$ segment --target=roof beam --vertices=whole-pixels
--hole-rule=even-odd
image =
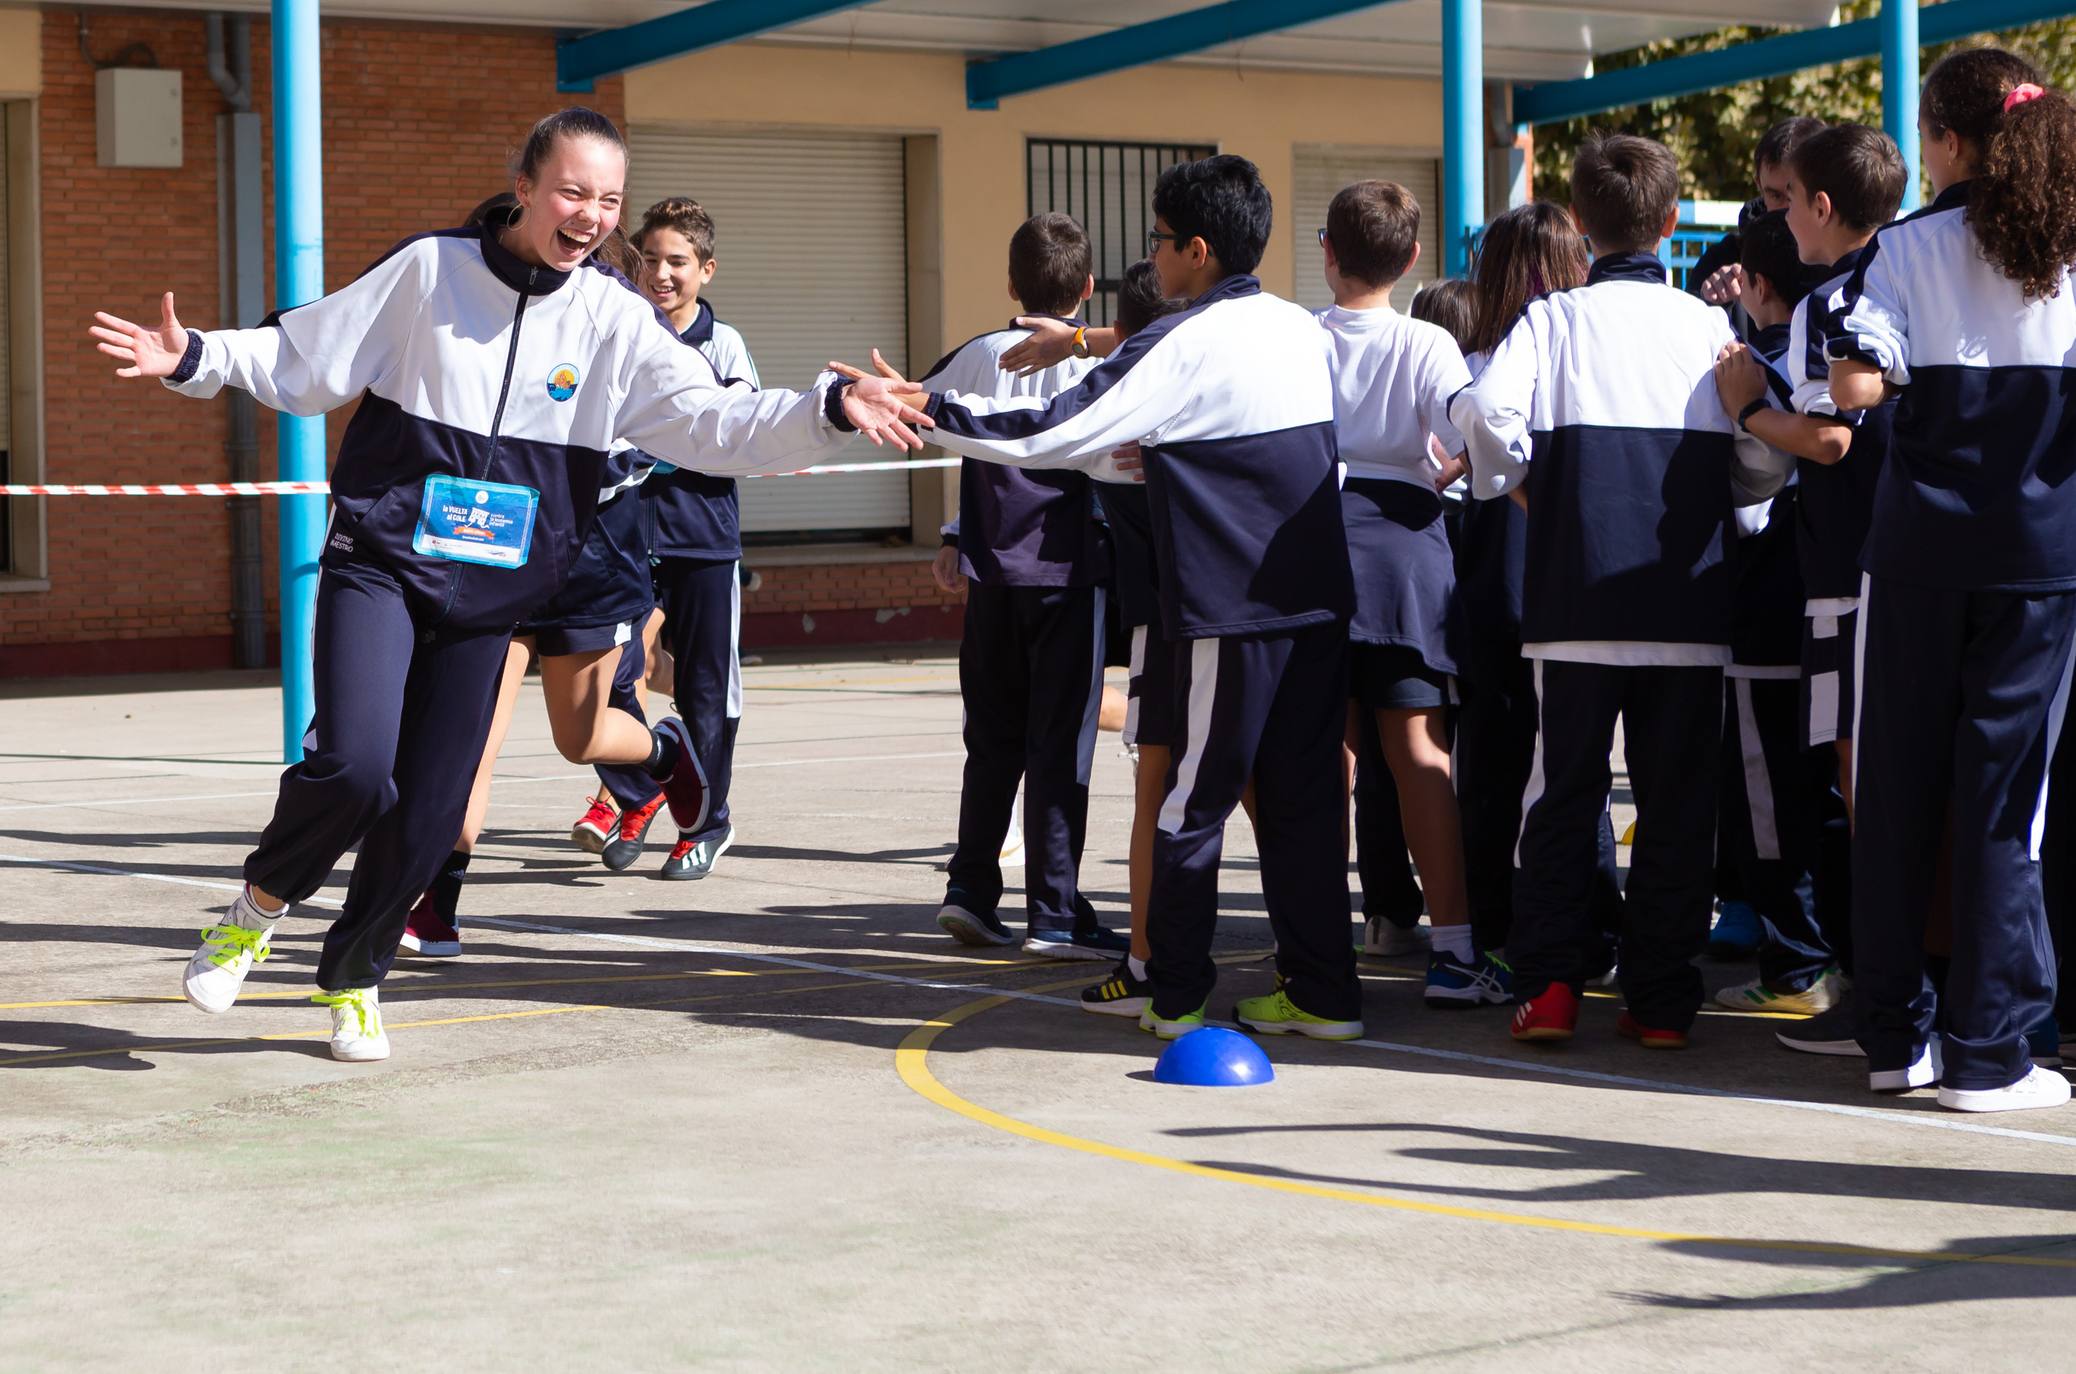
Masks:
[[[1521,124],[1544,124],[1880,54],[1883,30],[1879,16],[1841,25],[1806,30],[1571,81],[1514,88],[1514,116]],[[1947,0],[1919,11],[1920,42],[1930,44],[2076,14],[2073,0]]]
[[[557,82],[562,91],[590,90],[593,80],[702,49],[719,46],[866,3],[870,0],[708,0],[700,5],[658,18],[561,41],[557,45]]]
[[[1367,9],[1393,0],[1229,0],[1219,3],[1028,52],[967,64],[967,92],[969,108],[992,109],[1004,98],[1186,55],[1223,44]]]

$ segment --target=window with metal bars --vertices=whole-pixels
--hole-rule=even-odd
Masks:
[[[1027,214],[1057,211],[1070,214],[1084,225],[1091,242],[1096,289],[1086,316],[1094,325],[1111,323],[1125,269],[1147,255],[1147,235],[1152,226],[1151,194],[1159,175],[1170,166],[1212,155],[1217,149],[1209,144],[1115,142],[1032,138],[1027,141]]]

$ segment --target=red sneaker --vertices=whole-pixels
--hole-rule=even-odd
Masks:
[[[677,757],[670,775],[661,781],[673,820],[681,831],[696,833],[705,826],[707,814],[707,788],[702,768],[685,725],[677,717],[667,717],[655,727],[657,733],[673,741],[677,749]]]
[[[1579,1012],[1580,995],[1566,984],[1553,983],[1542,992],[1518,1003],[1512,1020],[1511,1033],[1514,1040],[1526,1042],[1552,1042],[1569,1040],[1573,1036]]]
[[[613,836],[617,819],[615,808],[608,802],[595,797],[590,800],[589,809],[573,827],[570,838],[578,847],[591,854],[601,854]]]
[[[1617,1033],[1625,1038],[1638,1041],[1645,1049],[1680,1050],[1688,1047],[1689,1037],[1686,1031],[1660,1029],[1647,1026],[1638,1021],[1631,1013],[1624,1011],[1618,1020]]]
[[[631,866],[641,855],[647,831],[665,804],[666,794],[661,792],[639,808],[624,812],[619,817],[616,832],[602,852],[603,863],[611,870],[621,871]]]
[[[407,917],[405,928],[400,941],[400,948],[422,957],[441,958],[458,957],[463,952],[458,932],[454,924],[437,914],[430,893],[423,895]]]

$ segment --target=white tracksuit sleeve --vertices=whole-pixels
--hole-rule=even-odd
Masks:
[[[1899,284],[1907,278],[1908,264],[1897,262],[1895,249],[1878,233],[1868,257],[1843,292],[1848,305],[1842,321],[1847,335],[1827,342],[1827,356],[1830,361],[1858,361],[1880,368],[1887,382],[1899,387],[1910,384],[1908,313]]]
[[[1028,469],[1079,468],[1104,481],[1136,480],[1117,470],[1113,453],[1120,446],[1140,440],[1157,440],[1160,430],[1178,417],[1193,398],[1186,350],[1170,346],[1124,351],[1091,370],[1078,384],[1049,398],[1021,397],[998,399],[953,391],[931,397],[929,413],[937,425],[924,436],[952,454]]]
[[[400,358],[418,312],[436,284],[438,245],[429,238],[403,244],[349,285],[314,302],[281,312],[267,324],[251,329],[192,331],[189,352],[165,385],[186,396],[209,399],[227,385],[244,390],[269,407],[304,417],[322,414],[358,397]]]
[[[1810,369],[1810,335],[1812,315],[1818,301],[1813,292],[1796,306],[1791,320],[1789,344],[1777,370],[1784,376],[1791,390],[1789,409],[1803,415],[1836,416],[1836,408],[1830,397],[1828,369],[1813,375]]]
[[[849,438],[823,415],[828,388],[837,378],[826,372],[810,391],[759,390],[743,381],[723,385],[703,353],[686,346],[653,318],[643,315],[622,365],[624,401],[617,419],[617,437],[679,468],[727,478],[790,471],[812,464]]]
[[[1492,499],[1505,495],[1525,480],[1533,446],[1531,428],[1544,353],[1544,332],[1548,317],[1543,301],[1536,301],[1492,352],[1477,380],[1457,393],[1448,413],[1468,452],[1471,468],[1469,490],[1476,499]]]

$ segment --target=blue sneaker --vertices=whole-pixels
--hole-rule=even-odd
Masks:
[[[1507,965],[1483,952],[1476,953],[1471,961],[1465,961],[1447,952],[1437,951],[1430,954],[1425,986],[1425,1003],[1433,1009],[1505,1004],[1512,1000],[1511,971]]]
[[[1013,945],[1016,939],[993,911],[980,911],[961,905],[962,898],[957,894],[950,894],[936,917],[937,925],[962,944],[981,947]]]
[[[2053,1070],[2063,1068],[2064,1058],[2061,1052],[2061,1033],[2056,1017],[2051,1013],[2027,1032],[2026,1037],[2030,1057],[2033,1064],[2039,1068]]]
[[[1721,903],[1719,915],[1709,936],[1706,953],[1711,959],[1737,961],[1749,959],[1756,955],[1764,938],[1763,927],[1754,908],[1742,901],[1726,900]]]

